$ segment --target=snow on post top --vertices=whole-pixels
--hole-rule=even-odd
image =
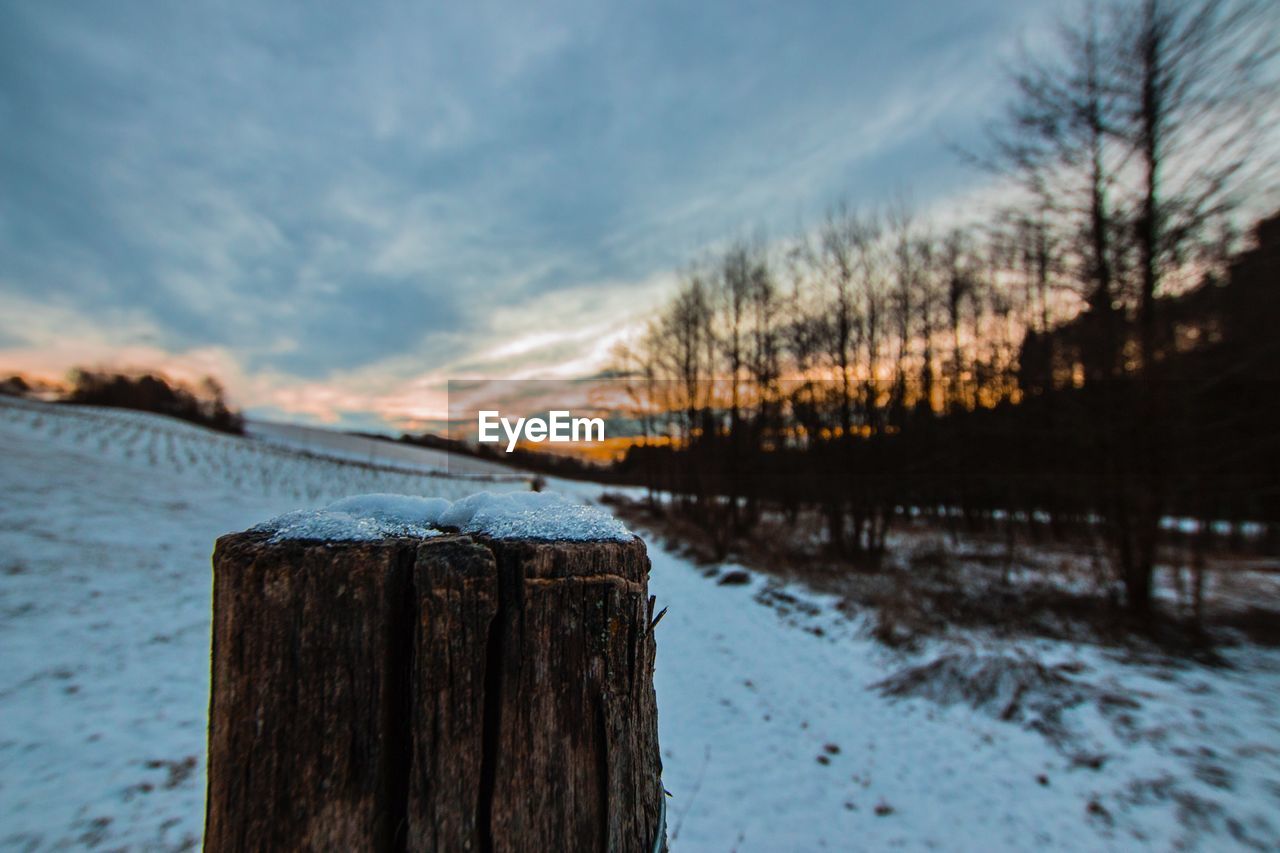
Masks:
[[[482,534],[497,539],[534,539],[564,541],[629,541],[634,536],[623,524],[606,511],[571,501],[554,492],[517,492],[498,494],[483,492],[457,501],[440,518],[440,525],[457,528],[462,532]]]
[[[366,541],[396,536],[425,537],[441,535],[434,520],[450,505],[446,500],[387,494],[369,494],[341,499],[321,509],[290,512],[254,526],[251,531],[272,533],[271,542],[289,540]]]
[[[560,541],[629,541],[633,536],[623,524],[602,509],[578,504],[552,492],[521,492],[498,494],[482,492],[451,503],[445,499],[386,494],[370,494],[344,498],[320,509],[291,512],[252,527],[251,531],[272,533],[271,542],[290,540],[363,541],[399,536],[426,537],[439,535],[445,530],[479,534],[498,539],[530,539]]]

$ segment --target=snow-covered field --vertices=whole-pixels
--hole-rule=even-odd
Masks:
[[[1280,834],[1280,653],[1248,647],[1226,651],[1230,669],[1157,659],[1135,664],[1100,648],[1051,642],[953,638],[908,655],[868,640],[861,617],[840,616],[832,599],[753,576],[745,584],[719,584],[731,566],[712,574],[651,543],[651,589],[670,610],[658,627],[658,696],[670,838],[674,850],[967,849],[1277,848]],[[431,465],[387,464],[372,447],[329,437],[302,447],[218,435],[156,416],[0,401],[0,848],[41,849],[87,846],[167,849],[198,845],[202,825],[204,732],[208,697],[209,555],[215,537],[288,511],[363,492],[398,492],[456,499],[474,491],[523,488],[521,484],[430,476]],[[898,683],[910,695],[915,667],[937,661],[933,678],[906,698],[891,698],[872,686],[904,671]],[[582,501],[598,497],[598,486],[552,483]]]
[[[334,458],[424,473],[442,473],[485,476],[506,480],[520,479],[519,473],[509,467],[482,459],[401,443],[397,443],[307,426],[252,420],[247,423],[247,434],[273,446]]]

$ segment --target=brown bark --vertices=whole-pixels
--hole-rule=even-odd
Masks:
[[[659,826],[662,794],[652,673],[655,651],[646,592],[648,561],[642,542],[547,543],[496,541],[460,536],[347,543],[269,543],[262,534],[243,533],[220,538],[215,552],[214,631],[206,848],[214,850],[305,849],[452,850],[650,850]]]

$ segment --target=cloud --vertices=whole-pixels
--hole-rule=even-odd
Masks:
[[[899,5],[875,3],[444,4],[164,3],[122,1],[10,6],[0,36],[0,268],[0,309],[37,319],[0,322],[4,358],[58,363],[77,347],[56,340],[73,327],[86,352],[222,353],[228,383],[271,411],[325,418],[353,410],[416,418],[414,401],[457,369],[524,375],[589,369],[673,280],[670,272],[718,240],[752,229],[783,235],[841,196],[876,203],[907,186],[924,203],[979,181],[946,153],[942,138],[969,139],[998,84],[997,55],[1044,16],[1044,8],[1010,0]]]

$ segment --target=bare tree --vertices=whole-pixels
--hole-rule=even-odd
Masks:
[[[1160,520],[1165,511],[1171,460],[1165,435],[1158,426],[1168,418],[1168,406],[1161,374],[1160,297],[1163,285],[1186,267],[1211,225],[1229,215],[1239,204],[1238,187],[1264,136],[1258,131],[1274,122],[1274,83],[1266,78],[1277,52],[1276,17],[1271,6],[1255,2],[1142,0],[1141,4],[1114,7],[1116,36],[1113,84],[1118,95],[1120,123],[1115,134],[1133,158],[1130,186],[1139,289],[1137,312],[1140,394],[1134,420],[1139,465],[1129,559],[1124,578],[1130,606],[1144,613],[1149,607]]]

